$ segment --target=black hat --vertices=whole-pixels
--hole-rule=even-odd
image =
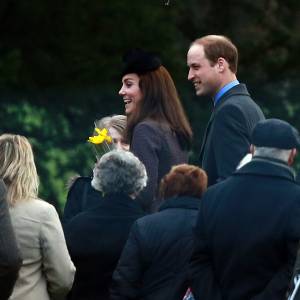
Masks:
[[[286,150],[300,147],[300,139],[298,130],[292,126],[288,123],[282,120],[273,118],[274,119],[268,119],[258,122],[254,129],[252,133],[252,144],[258,147],[266,147],[282,149],[286,149]]]
[[[141,49],[135,49],[128,51],[123,57],[123,69],[121,75],[123,76],[129,73],[135,73],[139,75],[143,74],[147,72],[156,70],[157,69],[162,65],[161,61],[159,57],[153,53],[147,52]]]

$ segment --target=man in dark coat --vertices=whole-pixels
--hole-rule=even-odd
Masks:
[[[289,300],[300,300],[300,244],[299,242],[298,248],[297,257],[295,262],[293,276],[290,287],[290,296]]]
[[[207,173],[209,181],[207,185],[211,185],[229,176],[236,168],[240,160],[249,152],[250,144],[250,136],[253,129],[257,122],[264,119],[264,115],[258,106],[251,98],[245,85],[239,83],[236,76],[238,60],[238,53],[237,49],[229,39],[223,36],[209,35],[196,40],[192,43],[187,55],[187,61],[189,68],[188,79],[193,82],[196,92],[198,96],[206,95],[212,97],[214,108],[206,129],[201,148],[199,160],[200,165]]]
[[[300,298],[300,277],[297,277],[295,281],[294,286],[292,290],[292,292],[289,299],[288,297],[288,300],[299,300]]]
[[[281,300],[285,298],[292,273],[295,260],[300,233],[300,186],[296,183],[294,173],[291,167],[300,141],[297,130],[287,123],[276,118],[258,122],[252,134],[252,147],[253,159],[227,179],[209,188],[201,201],[199,213],[195,229],[195,247],[191,262],[192,286],[196,299],[220,300]]]
[[[2,180],[0,180],[0,299],[4,300],[8,299],[11,294],[18,275],[18,272],[21,266],[22,262],[21,255],[17,245],[16,239],[13,230],[6,201],[6,189],[4,184]]]

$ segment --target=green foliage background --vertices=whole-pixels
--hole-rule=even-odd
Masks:
[[[221,1],[201,0],[170,1],[168,6],[161,1],[114,0],[110,1],[92,0],[36,1],[1,0],[0,5],[0,131],[22,134],[29,138],[33,145],[41,183],[40,193],[42,197],[62,208],[66,197],[66,183],[73,174],[89,175],[94,162],[92,152],[86,142],[86,138],[92,131],[94,119],[110,114],[123,112],[123,105],[117,94],[120,84],[120,67],[122,53],[132,47],[140,47],[159,52],[165,64],[173,76],[195,133],[195,147],[190,159],[193,163],[200,146],[201,137],[210,113],[210,100],[195,97],[192,86],[187,81],[186,52],[190,42],[197,37],[207,34],[224,34],[230,37],[238,47],[240,52],[239,79],[247,84],[252,95],[263,108],[267,116],[285,119],[300,129],[299,110],[299,72],[300,62],[298,58],[300,47],[300,2],[295,0],[278,1],[274,0],[262,1],[239,0]]]

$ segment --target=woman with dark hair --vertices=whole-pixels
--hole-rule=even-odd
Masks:
[[[125,106],[125,112],[128,118],[127,124],[126,135],[127,139],[130,144],[130,150],[145,164],[149,180],[146,188],[141,195],[140,201],[145,211],[149,212],[155,210],[159,182],[164,175],[169,172],[172,166],[182,163],[186,163],[188,159],[187,152],[190,149],[192,137],[192,131],[182,106],[174,83],[169,73],[163,65],[158,57],[152,54],[136,49],[128,53],[124,58],[124,68],[122,74],[122,86],[118,94],[123,98]]]
[[[200,199],[207,188],[207,177],[205,172],[198,167],[186,164],[182,164],[172,168],[170,172],[162,179],[160,187],[160,194],[164,201],[160,208],[159,212],[138,219],[133,225],[126,244],[124,248],[116,269],[113,275],[113,281],[111,291],[111,299],[115,300],[128,299],[150,300],[155,299],[182,300],[189,285],[188,276],[188,264],[193,248],[193,234],[192,229],[197,218]]]

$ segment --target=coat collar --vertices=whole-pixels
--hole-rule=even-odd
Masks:
[[[141,207],[137,202],[136,200],[131,198],[127,195],[122,193],[113,193],[115,194],[110,194],[103,196],[103,198],[101,202],[97,207],[101,207],[99,206],[105,207],[116,206],[121,206],[129,208],[134,209],[138,212],[139,210],[142,214],[143,212],[143,211]]]
[[[199,158],[200,163],[202,164],[203,155],[206,142],[207,138],[211,125],[213,122],[216,114],[219,109],[223,106],[227,99],[233,96],[241,95],[250,97],[250,95],[247,89],[245,84],[239,84],[233,87],[221,96],[217,103],[214,107],[211,114],[209,121],[208,121],[202,142]]]
[[[236,95],[246,96],[250,97],[250,95],[245,84],[238,84],[230,89],[225,93],[222,96],[217,103],[215,107],[215,109],[219,109],[224,103],[226,100],[232,96],[238,96]]]
[[[179,196],[177,197],[173,197],[165,200],[161,206],[160,205],[159,211],[171,208],[178,208],[193,209],[198,210],[199,208],[200,203],[200,199],[195,197],[183,196]]]
[[[214,107],[211,114],[209,121],[208,121],[202,142],[200,151],[199,160],[201,166],[203,162],[203,159],[204,151],[207,139],[210,128],[214,120],[216,114],[224,104],[228,98],[229,99],[232,96],[238,96],[238,95],[251,97],[250,96],[250,95],[245,84],[243,84],[239,83],[239,84],[235,86],[230,89],[225,93],[222,96]]]
[[[240,169],[236,171],[233,175],[248,174],[267,176],[276,177],[288,180],[295,182],[295,173],[293,169],[283,162],[279,160],[267,158],[259,157],[254,157],[252,160]]]

